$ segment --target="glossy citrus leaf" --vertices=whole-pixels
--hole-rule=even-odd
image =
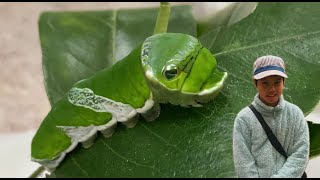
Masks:
[[[65,93],[71,88],[73,84],[92,75],[102,69],[110,66],[127,55],[139,44],[140,44],[153,33],[158,11],[159,8],[149,8],[147,9],[135,9],[117,10],[95,11],[50,12],[43,12],[40,17],[39,22],[39,32],[41,43],[43,66],[44,82],[49,100],[52,105],[62,98]],[[196,36],[196,24],[191,11],[191,6],[173,6],[169,22],[168,32],[180,32]]]
[[[289,77],[286,82],[284,93],[285,99],[298,105],[306,115],[311,112],[320,99],[320,85],[318,81],[320,74],[319,48],[320,48],[319,22],[320,18],[320,3],[259,3],[255,11],[247,17],[237,23],[226,28],[213,29],[200,38],[204,45],[210,49],[216,56],[219,70],[228,72],[229,76],[224,88],[214,101],[201,108],[186,108],[170,105],[161,105],[161,113],[159,118],[151,123],[141,120],[132,130],[119,125],[113,136],[106,139],[99,135],[94,145],[90,149],[85,149],[80,146],[67,155],[65,159],[57,169],[49,177],[235,177],[232,154],[232,135],[234,119],[237,113],[244,107],[251,103],[256,92],[251,80],[252,74],[252,63],[259,56],[269,54],[277,55],[283,57],[287,65],[287,72]],[[311,127],[311,142],[315,136]]]

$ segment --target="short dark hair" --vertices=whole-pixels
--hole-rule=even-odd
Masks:
[[[254,78],[255,82],[256,87],[257,85],[257,81],[259,80],[255,79]],[[285,79],[284,77],[281,77],[283,81],[283,84]]]

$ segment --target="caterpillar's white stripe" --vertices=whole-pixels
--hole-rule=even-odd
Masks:
[[[112,114],[112,116],[116,117],[117,121],[122,122],[126,121],[131,118],[136,115],[136,111],[135,110],[131,105],[122,103],[120,102],[113,101],[113,100],[102,96],[96,95],[94,93],[91,89],[87,88],[79,88],[73,87],[68,93],[68,98],[69,102],[77,106],[82,106],[93,110],[97,112],[108,112]]]
[[[55,126],[64,131],[71,139],[71,145],[64,151],[58,156],[53,159],[54,160],[42,159],[43,160],[32,158],[32,160],[40,163],[45,166],[48,171],[51,172],[57,167],[64,158],[66,154],[72,151],[76,147],[78,143],[82,143],[83,147],[87,148],[91,146],[96,136],[97,131],[99,131],[106,137],[110,137],[114,132],[118,122],[120,122],[131,128],[137,123],[138,118],[136,115],[139,113],[149,121],[154,119],[158,116],[160,111],[152,99],[152,96],[146,101],[143,107],[136,109],[129,105],[114,101],[110,99],[100,96],[94,94],[93,91],[87,88],[72,88],[69,94],[68,99],[72,104],[89,108],[97,112],[110,112],[112,115],[112,119],[107,123],[103,125],[96,126],[92,125],[88,126]],[[156,106],[155,110],[148,113],[148,112]],[[115,108],[123,108],[120,110]]]

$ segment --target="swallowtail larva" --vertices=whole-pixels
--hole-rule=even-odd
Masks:
[[[45,118],[37,131],[33,139],[31,148],[32,160],[42,164],[47,170],[51,171],[55,169],[64,158],[66,154],[74,149],[78,143],[82,143],[83,147],[90,147],[93,143],[97,133],[99,131],[106,137],[112,136],[119,122],[130,128],[134,127],[140,115],[149,122],[159,117],[160,109],[159,103],[170,103],[175,105],[201,107],[201,104],[213,100],[220,91],[227,77],[227,72],[218,72],[216,58],[200,43],[198,39],[186,34],[176,33],[161,33],[149,37],[143,42],[142,46],[134,50],[126,57],[112,66],[97,72],[94,76],[80,81],[73,86],[64,97],[57,103],[54,106]]]

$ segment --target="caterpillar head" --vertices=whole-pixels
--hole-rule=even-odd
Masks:
[[[227,72],[219,72],[217,69],[217,63],[215,58],[208,49],[202,46],[198,39],[186,34],[176,33],[164,33],[151,36],[145,40],[142,46],[141,57],[141,61],[145,74],[145,76],[152,92],[154,99],[162,103],[169,103],[184,106],[192,105],[193,106],[199,106],[198,102],[206,102],[214,99],[221,89],[227,76]]]

